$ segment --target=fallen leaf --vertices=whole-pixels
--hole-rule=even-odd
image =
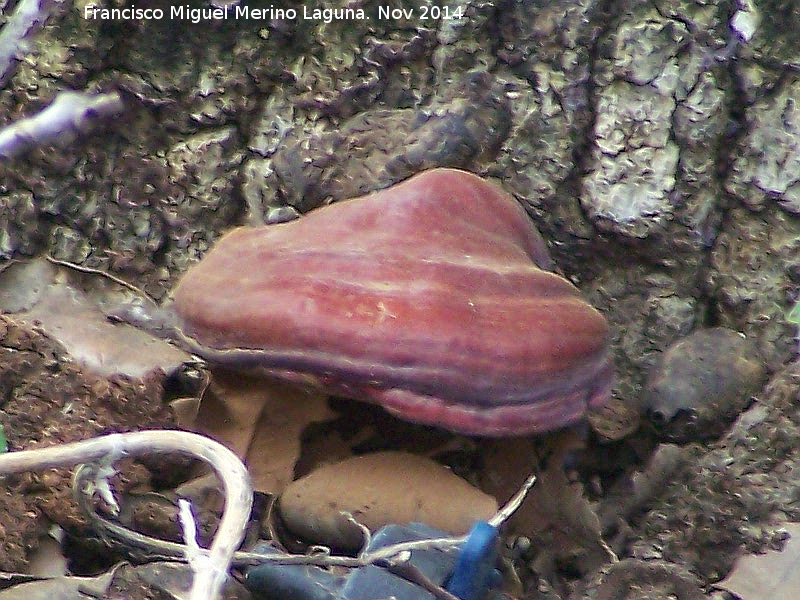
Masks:
[[[55,577],[23,582],[0,590],[0,600],[72,600],[76,598],[93,597],[98,598],[103,597],[108,590],[117,569],[116,567],[111,570],[96,577]]]
[[[62,345],[70,356],[86,369],[101,377],[120,374],[139,379],[159,368],[168,374],[177,370],[182,364],[193,360],[189,354],[132,326],[124,324],[112,324],[96,303],[82,291],[66,282],[67,278],[50,264],[40,260],[27,263],[17,263],[0,272],[0,311],[12,314],[17,321],[38,327],[48,336]]]
[[[328,407],[327,395],[275,380],[215,369],[212,376],[212,383],[202,401],[195,428],[225,444],[241,457],[247,465],[256,491],[279,494],[294,477],[294,466],[301,453],[301,434],[310,423],[332,419],[336,414]]]
[[[12,574],[3,574],[3,589],[0,589],[0,600],[68,600],[113,597],[151,597],[179,599],[187,597],[193,575],[192,569],[187,564],[164,561],[154,561],[142,565],[118,564],[106,572],[94,577],[69,577],[35,578],[26,575]],[[223,597],[233,599],[251,597],[237,581],[229,577],[225,584]]]
[[[29,564],[27,570],[29,574],[42,578],[65,576],[68,572],[68,561],[64,554],[61,543],[48,533],[40,537],[36,546],[28,556]],[[57,528],[57,526],[51,526],[51,530]]]
[[[481,445],[483,464],[480,488],[496,497],[501,504],[511,497],[530,473],[537,473],[537,482],[522,504],[506,525],[506,532],[532,538],[543,550],[538,559],[547,562],[538,567],[546,571],[558,562],[568,561],[583,574],[593,571],[612,559],[601,536],[600,522],[591,504],[583,495],[583,484],[569,481],[563,466],[568,453],[585,445],[580,437],[568,429],[542,438],[518,438],[487,440]]]

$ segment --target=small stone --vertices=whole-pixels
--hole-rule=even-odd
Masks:
[[[266,224],[273,224],[284,223],[298,218],[300,214],[294,207],[288,206],[275,206],[268,209],[266,220]]]
[[[454,535],[464,535],[476,521],[490,518],[498,508],[494,498],[475,488],[442,465],[426,458],[401,452],[380,452],[347,459],[339,463],[324,466],[287,486],[279,502],[280,513],[288,529],[307,541],[340,549],[359,549],[363,542],[362,532],[344,512],[373,532],[385,525],[421,522]]]
[[[619,600],[660,600],[668,598],[678,600],[701,600],[706,597],[701,590],[701,584],[694,575],[677,565],[655,560],[649,561],[628,558],[611,564],[600,569],[589,581],[581,583],[578,590],[569,597],[575,600],[599,600],[609,598],[615,598]]]
[[[612,396],[603,406],[597,407],[587,412],[587,419],[593,431],[604,441],[618,441],[633,434],[638,430],[641,420],[640,407],[622,398]]]
[[[752,394],[757,390],[765,375],[765,367],[743,334],[725,328],[711,328],[697,331],[674,344],[666,351],[652,373],[646,388],[644,402],[646,410],[667,439],[683,442],[714,437],[722,433],[748,405]]]

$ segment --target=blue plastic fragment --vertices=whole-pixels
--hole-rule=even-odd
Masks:
[[[385,600],[390,597],[399,600],[437,600],[432,594],[416,584],[401,577],[380,566],[368,565],[353,569],[346,576],[335,575],[330,571],[314,566],[289,565],[267,562],[247,569],[244,584],[258,600]],[[445,588],[462,600],[484,600],[491,586],[497,555],[498,531],[486,522],[479,522],[473,528],[462,549],[443,550],[435,549],[413,550],[409,562],[432,582]],[[372,538],[366,550],[371,551],[401,542],[448,537],[445,533],[424,524],[414,523],[407,525],[389,525],[379,530]],[[279,553],[274,547],[264,544],[255,550],[261,553]]]
[[[498,541],[499,535],[497,529],[483,520],[474,525],[458,556],[454,570],[446,586],[448,591],[462,600],[482,600],[486,595],[490,587],[495,571],[498,553]]]
[[[341,594],[342,600],[379,600],[390,598],[397,600],[436,600],[433,595],[415,584],[376,565],[368,565],[357,569],[349,576]],[[394,544],[410,541],[446,537],[445,533],[420,523],[412,523],[407,525],[389,525],[382,528],[373,536],[366,551],[372,551]],[[454,567],[456,558],[455,552],[438,550],[413,550],[409,561],[429,579],[438,585],[442,585]]]
[[[264,600],[337,600],[339,591],[344,583],[345,577],[336,576],[327,571],[315,566],[305,565],[288,565],[268,561],[247,569],[245,576],[244,585],[250,590],[254,597]],[[275,548],[267,544],[261,544],[253,550],[261,554],[281,554]]]

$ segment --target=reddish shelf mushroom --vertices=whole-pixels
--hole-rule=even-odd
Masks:
[[[187,272],[173,294],[183,333],[197,353],[213,362],[240,368],[255,368],[291,380],[310,381],[333,393],[378,404],[403,419],[475,435],[498,436],[545,432],[578,421],[590,406],[602,405],[609,396],[613,374],[608,352],[608,326],[602,315],[583,300],[577,288],[561,277],[544,269],[550,265],[546,247],[521,206],[498,187],[468,172],[435,168],[379,192],[320,208],[295,221],[257,228],[243,227],[228,233],[200,263]]]

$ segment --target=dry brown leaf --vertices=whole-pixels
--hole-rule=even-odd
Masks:
[[[735,594],[743,600],[761,600],[765,598],[779,598],[783,600],[800,600],[800,523],[787,523],[784,527],[791,537],[782,551],[769,551],[761,555],[749,555],[740,557],[728,577],[717,585]]]
[[[109,571],[95,577],[84,577],[68,576],[38,579],[31,581],[25,581],[16,585],[4,586],[0,593],[0,600],[67,600],[75,598],[91,597],[100,598],[107,592],[118,568],[114,567]]]
[[[220,370],[215,370],[210,388],[203,399],[195,428],[227,445],[243,459],[248,467],[256,490],[277,494],[293,479],[295,464],[301,452],[301,435],[309,424],[334,418],[335,414],[328,406],[326,395],[279,381]]]
[[[225,371],[221,369],[215,369],[212,374],[212,379],[202,398],[195,423],[193,428],[200,432],[208,435],[226,445],[240,457],[245,456],[263,406],[269,399],[268,384],[259,379]]]
[[[578,482],[570,482],[563,467],[566,454],[584,445],[579,436],[568,430],[539,439],[525,438],[488,440],[482,445],[484,467],[481,476],[481,487],[504,503],[531,472],[537,472],[538,480],[529,495],[507,524],[508,532],[533,538],[547,551],[542,556],[551,562],[561,558],[568,558],[583,572],[593,571],[611,558],[602,539],[599,520],[589,501],[583,495],[583,485]],[[541,466],[539,457],[546,457]]]
[[[177,426],[186,429],[193,427],[197,420],[201,400],[197,397],[181,397],[171,401],[169,404]]]
[[[87,370],[102,377],[120,374],[139,379],[158,368],[169,374],[176,370],[184,363],[193,360],[189,354],[130,325],[110,323],[104,313],[86,294],[67,283],[54,267],[43,260],[13,265],[0,273],[0,310],[13,314],[19,322],[37,326],[66,349],[67,353]]]
[[[60,577],[68,574],[69,570],[68,565],[68,561],[64,553],[64,549],[61,544],[50,533],[40,536],[36,546],[28,556],[29,564],[26,573],[39,577]]]

